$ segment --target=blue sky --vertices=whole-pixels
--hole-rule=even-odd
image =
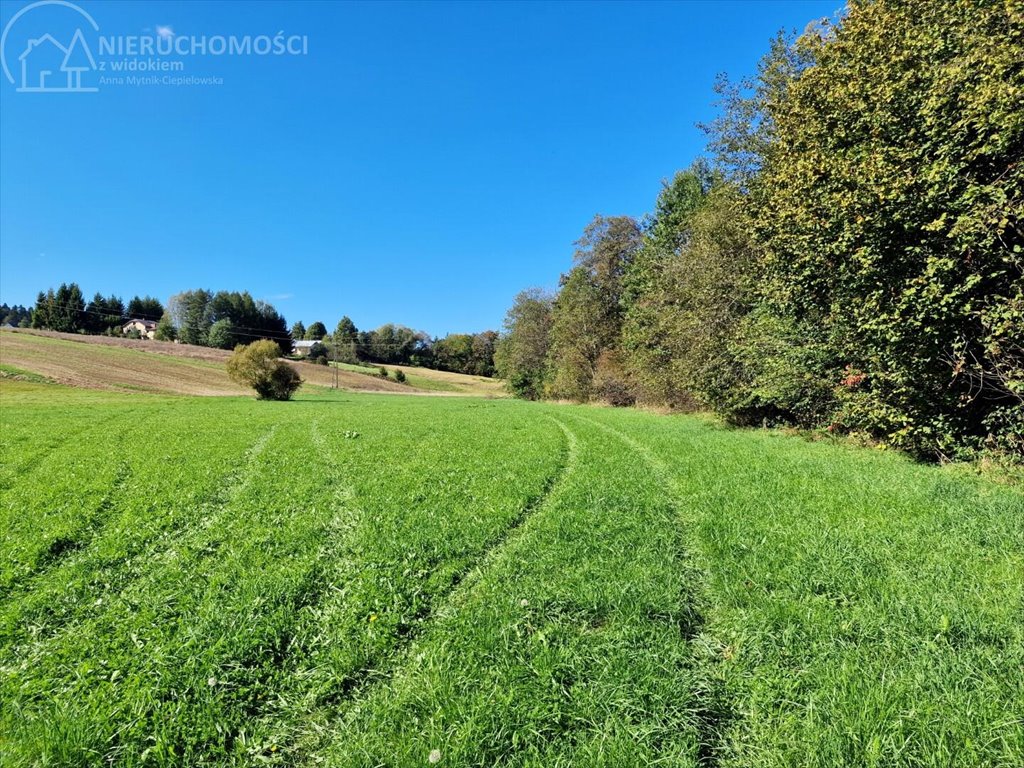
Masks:
[[[515,293],[532,284],[553,287],[572,259],[573,242],[595,213],[642,215],[652,207],[661,182],[702,153],[705,139],[694,123],[712,118],[715,73],[749,74],[779,28],[802,28],[812,19],[834,15],[842,2],[514,3],[81,2],[104,37],[159,36],[171,41],[207,36],[305,35],[306,55],[135,56],[183,62],[175,76],[219,78],[216,85],[100,84],[96,93],[18,93],[19,57],[28,41],[47,33],[68,43],[83,17],[60,4],[31,9],[10,25],[4,56],[16,84],[0,79],[0,301],[31,304],[38,290],[72,279],[91,293],[168,295],[187,288],[243,290],[270,301],[290,320],[335,322],[346,313],[363,329],[394,321],[436,334],[497,328]],[[87,77],[113,77],[114,56],[102,57],[94,31],[86,27],[85,39],[108,68]],[[5,26],[27,3],[2,1],[0,21]]]

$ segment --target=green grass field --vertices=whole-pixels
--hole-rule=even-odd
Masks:
[[[751,431],[726,430],[702,419],[503,400],[318,392],[288,403],[90,391],[10,378],[0,380],[0,764],[7,766],[279,765],[288,766],[992,766],[1024,766],[1024,497],[1020,490],[880,452]]]

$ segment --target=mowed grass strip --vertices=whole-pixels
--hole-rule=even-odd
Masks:
[[[705,624],[697,641],[703,685],[729,703],[719,722],[714,757],[721,766],[1024,766],[1024,498],[1019,489],[1001,487],[938,467],[917,465],[898,455],[746,431],[723,430],[686,418],[664,418],[635,412],[591,409],[586,416],[637,438],[670,469],[697,567],[706,576],[698,593]]]
[[[188,401],[153,397],[131,399],[141,409],[153,408],[143,428],[131,435],[136,452],[149,456],[109,500],[108,523],[88,542],[3,602],[0,734],[10,764],[187,764],[244,762],[282,754],[299,727],[306,704],[342,699],[356,678],[371,676],[428,613],[434,595],[443,593],[544,488],[561,461],[561,433],[521,404],[433,407],[423,400],[319,398],[282,404],[235,400]],[[73,409],[77,393],[55,388],[53,395]],[[5,495],[26,493],[17,482]]]

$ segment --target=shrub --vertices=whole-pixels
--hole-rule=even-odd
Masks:
[[[396,369],[395,374],[395,380],[400,383],[405,383],[406,379],[405,373],[401,370]]]
[[[388,377],[388,372],[386,368],[382,366],[380,367],[379,368],[378,375],[382,378],[387,379]]]
[[[248,345],[238,345],[226,364],[229,376],[233,381],[254,388],[257,393],[257,399],[268,400],[288,400],[301,385],[302,381],[297,371],[289,365],[278,359],[280,348],[275,342],[268,340],[261,340]]]
[[[328,351],[327,346],[319,342],[315,342],[311,347],[307,357],[310,362],[326,365],[328,360]]]
[[[167,341],[174,341],[177,336],[176,329],[168,314],[164,314],[157,325],[154,337],[156,340]]]
[[[593,379],[592,391],[594,397],[610,405],[619,407],[632,406],[636,401],[636,396],[621,362],[621,357],[617,352],[610,350],[605,350],[598,359]]]

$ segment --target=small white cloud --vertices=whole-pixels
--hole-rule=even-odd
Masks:
[[[168,25],[156,25],[156,33],[158,37],[165,39],[169,39],[174,36],[174,32],[172,27]]]
[[[287,300],[293,298],[295,294],[289,293],[283,293],[279,294],[276,294],[269,297],[273,300]]]

